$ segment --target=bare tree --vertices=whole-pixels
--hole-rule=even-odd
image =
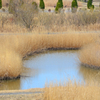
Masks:
[[[34,17],[37,16],[38,10],[36,3],[32,3],[24,2],[21,0],[13,0],[13,6],[12,6],[14,10],[14,13],[13,13],[15,17],[15,18],[19,23],[23,24],[26,28],[31,29],[34,27]]]

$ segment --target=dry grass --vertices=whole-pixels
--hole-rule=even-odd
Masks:
[[[70,82],[68,83],[63,85],[59,83],[55,84],[52,84],[48,86],[50,87],[45,87],[44,92],[44,96],[43,100],[99,100],[100,98],[100,94],[99,96],[100,92],[100,87],[96,86],[98,85],[91,84],[85,85],[75,84],[77,83],[72,84],[72,82]]]
[[[0,99],[3,100],[19,100],[17,99],[24,100],[28,100],[26,99],[31,100],[100,100],[100,86],[99,88],[98,84],[94,84],[94,82],[90,84],[80,84],[80,83],[78,84],[74,83],[72,85],[72,82],[69,82],[64,84],[59,83],[55,84],[51,84],[47,86],[43,89],[42,90],[43,93],[29,94],[12,95],[0,96]],[[16,93],[23,92],[24,94],[23,90],[18,90],[20,91],[10,91],[12,92],[5,91],[0,92],[2,93]],[[30,90],[26,90],[26,92],[30,92]],[[37,89],[36,90],[37,92]]]
[[[8,47],[4,48],[6,47],[0,47],[0,52],[1,50],[0,55],[1,55],[0,58],[0,78],[5,78],[9,76],[9,78],[15,78],[19,76],[21,72],[22,68],[22,60],[20,56],[15,52],[12,50],[6,48]],[[15,64],[16,63],[18,64]]]
[[[97,42],[86,46],[80,50],[80,53],[79,58],[82,64],[88,67],[96,68],[96,69],[100,68],[100,42],[99,41],[95,41]]]
[[[33,29],[32,28],[31,33],[42,33],[59,32],[72,31],[70,30],[77,31],[96,31],[100,30],[100,12],[96,12],[90,13],[92,12],[82,11],[84,12],[79,12],[75,14],[70,13],[66,14],[62,14],[48,13],[39,13],[37,17],[34,17]],[[4,14],[0,14],[1,15],[0,18],[0,33],[27,33],[30,31],[24,26],[26,25],[24,25],[11,14],[6,14],[6,13]],[[4,19],[3,28],[2,26],[2,22]]]
[[[65,34],[35,34],[19,35],[1,35],[0,38],[0,55],[0,76],[1,78],[8,77],[16,77],[20,75],[22,67],[22,58],[32,54],[36,52],[41,52],[39,51],[45,50],[49,48],[54,49],[76,49],[81,47],[85,45],[93,42],[97,39],[98,35],[99,34],[93,33],[95,34],[90,33],[86,34],[86,33],[79,34],[81,33],[69,33]]]
[[[15,78],[19,76],[21,72],[22,68],[22,60],[19,54],[15,52],[13,48],[12,47],[12,41],[11,43],[10,39],[6,39],[4,36],[4,38],[0,37],[0,56],[1,54],[0,59],[0,78],[5,78],[9,76],[9,78]],[[16,63],[18,64],[15,64]]]

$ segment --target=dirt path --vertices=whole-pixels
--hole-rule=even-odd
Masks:
[[[38,89],[34,89],[22,90],[8,90],[0,91],[0,100],[42,100],[43,93],[43,89],[37,88]]]

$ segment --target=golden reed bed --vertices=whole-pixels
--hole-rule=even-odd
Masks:
[[[28,55],[30,55],[36,52],[39,52],[43,50],[50,49],[76,49],[80,48],[85,45],[88,44],[95,42],[98,37],[98,34],[94,33],[81,33],[83,34],[77,33],[68,33],[66,34],[36,34],[18,35],[1,35],[0,38],[0,70],[0,77],[1,79],[8,78],[18,78],[16,77],[20,76],[22,69],[22,59]]]
[[[80,51],[79,59],[80,59],[82,65],[87,66],[85,67],[90,67],[96,69],[100,69],[100,41],[98,40],[96,40],[95,43],[93,43],[83,47]]]
[[[100,92],[100,87],[98,87],[98,85],[93,82],[90,84],[80,84],[82,85],[78,84],[74,83],[74,84],[71,82],[67,83],[66,83],[63,85],[59,83],[55,84],[51,84],[44,88],[43,100],[99,100],[100,98],[100,94],[99,96]]]

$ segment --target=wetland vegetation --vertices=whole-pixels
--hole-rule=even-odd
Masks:
[[[43,7],[42,11],[41,9],[37,7],[39,6],[39,1],[35,1],[32,3],[33,1],[27,2],[27,0],[23,1],[24,0],[13,0],[15,1],[10,0],[10,2],[6,0],[1,1],[3,5],[0,11],[0,64],[0,79],[15,79],[20,77],[24,67],[23,66],[23,60],[24,60],[29,56],[48,50],[56,50],[60,49],[71,50],[75,49],[79,50],[79,56],[80,64],[90,68],[93,68],[92,72],[96,74],[90,75],[94,77],[98,74],[99,74],[98,70],[100,67],[100,62],[99,58],[100,54],[100,46],[99,42],[100,38],[100,8],[98,2],[96,3],[91,4],[89,9],[88,10],[84,3],[79,1],[77,2],[78,6],[76,13],[68,12],[64,12],[64,10],[72,8],[71,7],[72,1],[63,0],[63,9],[59,10],[59,12],[50,12],[51,10],[55,10],[54,6],[56,6],[57,2],[56,0],[52,2],[49,0],[44,0],[45,7]],[[96,84],[95,80],[92,81],[94,82],[89,82],[85,84],[77,84],[77,82],[63,82],[64,84],[59,83],[59,82],[55,84],[53,83],[49,85],[46,85],[44,89],[43,90],[44,92],[42,98],[44,100],[71,100],[75,99],[79,100],[81,99],[90,100],[99,100],[100,98],[99,84]],[[81,68],[83,72],[83,74],[86,70]],[[50,11],[46,12],[45,9]],[[93,70],[96,69],[97,71]],[[59,1],[58,4],[59,6]]]

